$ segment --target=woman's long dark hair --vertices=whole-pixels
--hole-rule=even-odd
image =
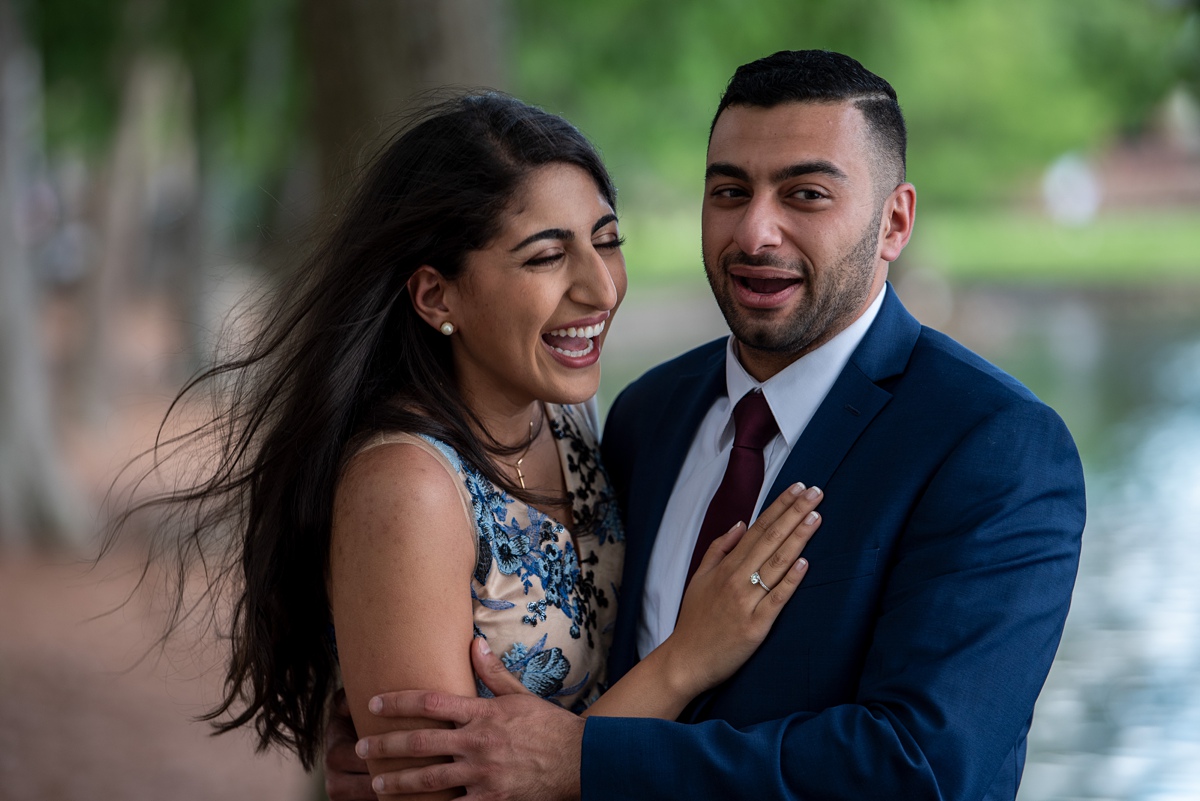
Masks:
[[[210,595],[227,583],[233,599],[229,631],[232,649],[222,702],[206,716],[221,733],[254,722],[261,749],[278,743],[294,749],[309,770],[320,754],[327,699],[332,690],[337,663],[329,640],[331,620],[326,584],[334,492],[342,465],[357,443],[377,432],[397,430],[429,434],[450,444],[488,478],[517,497],[527,496],[497,469],[490,455],[506,451],[485,434],[457,391],[448,340],[417,315],[404,287],[415,268],[429,264],[451,281],[461,274],[467,253],[488,246],[500,232],[505,212],[532,170],[555,162],[576,165],[588,172],[613,208],[616,195],[604,165],[588,140],[567,121],[497,92],[461,96],[427,108],[383,150],[339,215],[340,221],[308,258],[295,285],[281,289],[245,354],[213,366],[188,383],[175,399],[168,420],[202,387],[220,387],[218,414],[181,441],[217,438],[217,457],[201,481],[136,506],[168,510],[175,521],[185,521],[178,552],[204,558],[228,531],[223,562],[210,574]],[[171,627],[186,613],[181,570]]]

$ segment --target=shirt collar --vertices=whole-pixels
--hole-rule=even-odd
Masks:
[[[840,374],[876,317],[882,305],[886,291],[880,291],[862,315],[827,342],[797,360],[765,382],[759,382],[747,373],[737,358],[733,335],[728,338],[726,356],[726,385],[729,400],[721,433],[721,445],[733,438],[732,407],[748,392],[758,388],[763,392],[789,450],[795,446],[800,436]]]

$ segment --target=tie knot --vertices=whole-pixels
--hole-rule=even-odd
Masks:
[[[733,413],[735,424],[734,446],[762,450],[778,432],[777,425],[764,394],[758,390],[753,390],[742,397],[735,406]]]

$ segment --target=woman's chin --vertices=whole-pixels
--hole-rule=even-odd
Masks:
[[[599,363],[584,371],[573,371],[580,374],[573,375],[567,380],[557,382],[555,386],[549,387],[540,399],[544,402],[560,405],[575,405],[585,403],[595,396],[599,389],[600,373]]]

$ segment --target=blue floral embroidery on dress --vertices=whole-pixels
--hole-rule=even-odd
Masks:
[[[570,662],[559,647],[546,648],[547,635],[543,635],[532,647],[518,641],[501,656],[501,661],[509,671],[519,678],[527,690],[545,699],[569,696],[578,693],[589,682],[590,674],[585,674],[582,680],[571,686],[564,686],[564,681],[571,671]],[[481,697],[494,697],[492,692],[477,678],[477,689]]]
[[[509,601],[501,599],[496,599],[480,598],[475,591],[473,585],[471,588],[471,599],[492,610],[501,611],[514,608],[515,604]],[[476,627],[477,636],[482,636]]]
[[[608,605],[604,592],[596,590],[591,572],[584,574],[573,541],[565,539],[566,529],[547,515],[532,507],[526,507],[529,523],[525,527],[509,511],[509,505],[517,501],[499,489],[469,465],[460,462],[459,466],[472,502],[479,542],[477,562],[473,577],[480,585],[484,584],[493,566],[503,574],[517,576],[528,595],[535,580],[540,584],[544,598],[527,604],[527,614],[521,618],[525,624],[535,626],[546,619],[547,607],[557,608],[571,620],[570,635],[578,639],[586,626],[589,645],[593,645],[594,613],[590,608],[593,598],[602,606]],[[594,554],[587,564],[595,564]]]
[[[526,608],[529,613],[522,618],[522,622],[528,625],[536,626],[537,622],[546,620],[546,608],[547,602],[545,598],[540,600],[526,603]]]
[[[619,509],[606,472],[599,460],[599,451],[582,432],[579,422],[575,419],[576,411],[571,407],[563,407],[564,413],[561,420],[551,420],[551,428],[556,438],[567,441],[570,451],[567,458],[567,469],[579,479],[579,486],[568,494],[573,505],[576,523],[582,528],[590,528],[596,532],[601,545],[611,542],[620,542],[624,540],[623,528],[619,515]]]
[[[586,642],[588,650],[595,653],[601,620],[609,630],[617,591],[606,575],[601,582],[596,577],[602,546],[624,541],[616,499],[599,459],[598,449],[576,410],[568,406],[548,421],[562,456],[573,532],[588,544],[581,552],[568,529],[545,513],[527,505],[495,486],[451,447],[429,437],[424,437],[445,455],[465,483],[477,534],[477,558],[471,581],[471,597],[488,610],[505,611],[521,605],[509,600],[480,597],[494,572],[517,579],[527,598],[520,624],[534,628],[546,623],[550,615],[563,614],[569,622],[569,637]],[[547,633],[531,646],[518,641],[500,658],[530,691],[546,699],[574,697],[571,708],[580,712],[604,689],[597,685],[588,690],[587,697],[576,697],[593,683],[587,670],[582,680],[563,686],[571,674],[571,661],[560,647],[547,647]],[[479,695],[490,698],[491,693],[477,678]],[[475,636],[486,636],[476,625]]]

